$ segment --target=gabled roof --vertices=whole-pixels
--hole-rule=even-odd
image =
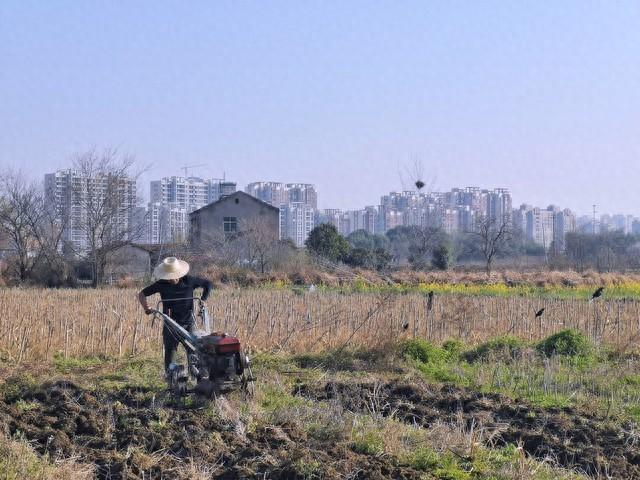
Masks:
[[[272,205],[257,198],[242,191],[237,191],[233,193],[225,196],[224,196],[218,200],[202,207],[194,211],[189,214],[190,216],[195,214],[232,199],[240,197],[248,199],[276,211],[279,211],[279,208]]]

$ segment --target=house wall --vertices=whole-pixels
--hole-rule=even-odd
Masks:
[[[241,192],[236,192],[191,214],[191,244],[196,247],[218,239],[224,236],[224,217],[236,218],[238,232],[245,230],[252,225],[257,225],[261,228],[272,231],[275,239],[278,239],[279,225],[279,210]]]
[[[113,281],[124,278],[143,279],[150,274],[151,264],[151,254],[147,251],[141,248],[128,244],[107,254],[107,263],[105,268],[104,277],[106,282]]]

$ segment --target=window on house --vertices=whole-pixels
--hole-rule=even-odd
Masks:
[[[236,232],[237,230],[237,217],[223,217],[223,228],[225,233]]]

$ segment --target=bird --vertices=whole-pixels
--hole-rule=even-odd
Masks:
[[[431,311],[433,304],[434,291],[432,290],[428,292],[427,310],[430,311]]]
[[[419,190],[421,190],[425,185],[425,183],[421,180],[417,180],[415,183],[416,188]]]
[[[601,296],[604,290],[604,287],[599,287],[592,295],[590,301],[592,301],[597,298]]]
[[[406,322],[402,324],[402,329],[406,331],[409,327],[409,322]]]
[[[535,318],[538,318],[542,316],[545,310],[545,308],[542,308],[535,313]]]

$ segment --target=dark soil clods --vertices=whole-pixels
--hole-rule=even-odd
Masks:
[[[315,478],[385,479],[392,478],[419,479],[422,472],[396,466],[388,457],[374,458],[328,442],[323,445],[305,443],[306,433],[279,426],[260,426],[243,434],[237,434],[234,424],[206,414],[203,408],[164,405],[159,409],[153,393],[138,389],[124,389],[107,395],[85,390],[70,382],[52,382],[28,390],[22,395],[0,403],[0,432],[11,435],[21,435],[31,442],[39,453],[57,457],[75,457],[84,462],[94,464],[97,479],[188,479],[194,473],[184,466],[192,463],[194,471],[206,471],[206,478],[227,479],[255,478],[292,479],[308,477],[311,468]]]
[[[337,400],[347,409],[356,412],[370,412],[372,403],[379,406],[381,415],[393,415],[402,421],[427,427],[438,421],[457,421],[460,415],[469,426],[473,424],[499,431],[498,441],[504,443],[521,443],[527,453],[538,458],[551,458],[564,467],[578,469],[592,476],[607,478],[640,479],[640,440],[625,432],[634,430],[630,425],[614,425],[610,421],[573,408],[553,408],[543,409],[497,394],[486,394],[451,386],[440,387],[426,384],[412,384],[393,381],[384,384],[369,382],[354,383],[348,382],[329,382],[320,387],[299,386],[295,393],[318,400]]]

